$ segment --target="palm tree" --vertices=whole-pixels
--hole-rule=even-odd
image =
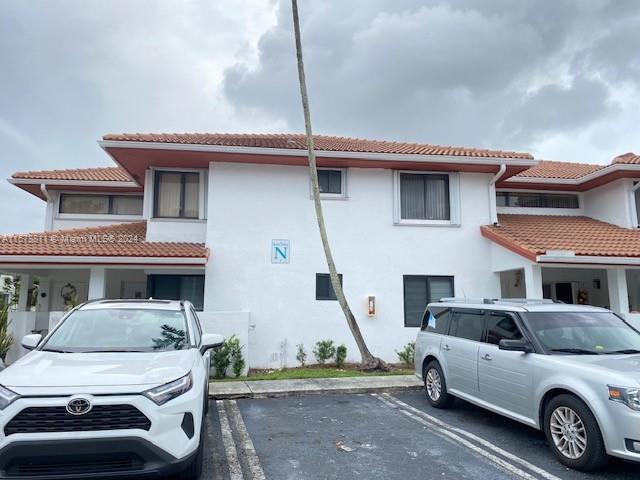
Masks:
[[[297,0],[292,0],[292,5],[299,83],[303,110],[308,151],[308,161],[317,221],[324,251],[330,275],[331,283],[338,302],[345,316],[348,325],[360,352],[362,368],[366,370],[383,369],[387,371],[388,367],[386,363],[372,354],[366,345],[358,324],[345,297],[333,258],[328,239],[325,225],[320,195],[316,163],[309,105],[304,68],[298,12]]]

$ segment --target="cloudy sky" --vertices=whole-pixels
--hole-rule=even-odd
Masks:
[[[530,151],[536,158],[603,163],[624,152],[640,150],[640,2],[633,0],[449,0],[299,0],[313,121],[315,133]],[[95,143],[106,132],[216,131],[225,132],[302,132],[303,126],[297,82],[289,0],[3,0],[0,4],[0,168],[3,179],[15,171],[109,165],[110,160]],[[0,233],[42,230],[45,204],[2,181],[0,191],[4,207]]]

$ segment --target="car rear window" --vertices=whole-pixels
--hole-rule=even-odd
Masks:
[[[484,328],[484,321],[485,317],[484,312],[464,311],[466,312],[454,312],[453,314],[450,335],[461,338],[480,342],[482,339]]]
[[[422,331],[433,333],[443,334],[445,335],[448,333],[451,316],[451,310],[448,308],[439,308],[433,307],[426,310],[422,322]]]

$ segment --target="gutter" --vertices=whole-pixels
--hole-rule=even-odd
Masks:
[[[584,256],[580,255],[572,256],[562,255],[545,254],[536,256],[536,262],[543,263],[577,264],[578,265],[588,264],[597,265],[621,265],[640,266],[640,257],[623,257],[601,256]]]
[[[489,198],[490,216],[492,224],[496,226],[499,226],[497,214],[496,193],[496,184],[499,179],[503,177],[506,171],[507,167],[505,163],[503,163],[494,177],[490,180],[489,185]]]
[[[51,199],[48,191],[46,187],[46,184],[42,183],[40,185],[40,189],[47,202],[49,202]]]

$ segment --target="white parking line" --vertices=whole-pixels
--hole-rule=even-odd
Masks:
[[[512,461],[526,468],[548,480],[561,480],[560,478],[545,470],[505,450],[478,436],[467,431],[453,426],[405,403],[393,396],[386,393],[382,395],[387,399],[423,418],[443,428],[464,436]]]
[[[244,476],[242,470],[239,460],[235,443],[226,410],[222,400],[217,400],[216,403],[218,411],[223,443],[231,480],[244,480]]]
[[[252,441],[249,435],[240,411],[235,400],[230,400],[227,404],[232,423],[241,442],[240,447],[249,468],[251,477],[252,480],[265,480],[265,475],[263,471]]]
[[[503,470],[511,474],[524,480],[537,480],[537,478],[503,459],[476,445],[449,430],[429,421],[394,403],[392,400],[376,394],[371,394],[375,397],[388,406],[398,411],[428,428],[435,433],[438,434],[458,446],[463,446],[475,453],[482,456]]]

